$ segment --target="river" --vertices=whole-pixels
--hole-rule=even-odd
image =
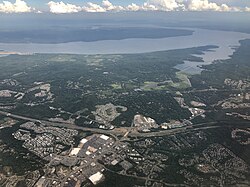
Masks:
[[[204,62],[201,63],[186,61],[182,64],[175,67],[187,73],[198,73],[202,70],[198,66],[204,64],[209,64],[215,60],[221,60],[229,58],[233,53],[235,49],[240,45],[239,41],[241,40],[250,38],[250,34],[241,33],[239,32],[223,31],[200,29],[188,28],[194,31],[193,35],[185,36],[173,37],[157,39],[140,39],[136,38],[120,40],[109,40],[90,42],[75,42],[55,44],[48,44],[26,43],[0,43],[0,48],[1,50],[18,52],[23,53],[58,53],[81,54],[119,54],[140,53],[169,50],[179,49],[202,46],[211,45],[215,45],[219,47],[211,51],[206,51],[201,57],[203,58]]]

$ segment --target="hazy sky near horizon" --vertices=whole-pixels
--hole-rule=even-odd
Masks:
[[[208,1],[213,2],[219,4],[227,4],[231,6],[235,6],[244,7],[249,6],[250,8],[250,0],[210,0]],[[148,1],[146,0],[110,0],[111,3],[115,5],[120,5],[125,6],[134,3],[140,5]],[[99,4],[103,1],[101,0],[54,0],[54,2],[59,2],[61,1],[65,3],[75,4],[76,5],[83,6],[86,2],[90,2],[94,3]],[[44,7],[44,9],[51,0],[26,0],[27,3],[36,7]],[[15,2],[15,0],[8,0],[11,2]],[[0,0],[1,3],[2,0]]]
[[[107,12],[114,11],[112,12],[125,11],[235,11],[239,11],[250,12],[250,0],[0,0],[0,13],[9,13],[32,12],[39,12],[64,13],[89,12]]]
[[[250,0],[210,0],[210,2],[213,2],[219,4],[227,4],[231,6],[242,6],[240,7],[250,6]],[[140,5],[148,1],[146,0],[110,0],[111,3],[115,5],[121,5],[123,6],[128,5],[134,3]],[[54,0],[54,2],[59,2],[61,1],[65,3],[75,4],[80,6],[82,5],[83,7],[84,3],[89,2],[100,4],[103,1],[101,0]],[[33,5],[34,6],[38,8],[39,7],[46,7],[47,5],[51,0],[26,0],[27,4]],[[11,2],[15,2],[15,0],[8,0]],[[0,0],[1,3],[4,0]]]

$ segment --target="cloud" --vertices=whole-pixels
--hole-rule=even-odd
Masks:
[[[56,2],[50,1],[48,4],[49,8],[51,13],[61,14],[62,13],[75,13],[81,11],[82,9],[81,7],[76,5],[70,4],[69,3],[65,4],[65,3],[61,1],[62,2]]]
[[[100,5],[94,3],[88,2],[86,7],[85,5],[83,8],[84,11],[89,12],[106,12],[106,9]]]
[[[90,12],[104,12],[111,11],[116,12],[123,11],[126,9],[122,6],[118,6],[114,5],[109,1],[107,0],[103,0],[102,3],[102,5],[97,4],[89,2],[86,4],[88,5],[83,7],[83,11]]]
[[[245,7],[245,11],[247,12],[250,12],[250,7]]]
[[[157,10],[168,11],[172,11],[177,9],[183,5],[180,2],[179,4],[177,0],[148,0],[147,3],[144,4],[144,6],[146,5],[147,7],[151,5],[152,6],[154,6]]]
[[[238,10],[234,7],[229,7],[228,5],[224,4],[219,4],[212,2],[211,2],[208,0],[148,0],[146,4],[155,6],[157,10],[166,11],[178,11],[182,10],[187,11],[235,11]]]
[[[127,6],[126,9],[126,10],[131,11],[137,11],[141,10],[141,7],[139,5],[132,3],[132,4]]]
[[[109,0],[103,0],[100,4],[88,2],[83,7],[71,4],[66,4],[63,2],[56,2],[50,1],[48,4],[51,13],[71,13],[83,11],[86,12],[109,12],[130,11],[249,11],[249,8],[230,7],[227,4],[211,2],[210,0],[147,0],[144,4],[140,5],[133,3],[126,6],[121,6],[112,4]]]
[[[102,3],[103,7],[107,10],[105,11],[121,11],[126,9],[122,6],[117,6],[113,5],[110,1],[106,0],[103,0]]]
[[[16,0],[15,3],[12,3],[8,1],[3,1],[3,3],[0,3],[0,12],[5,13],[21,13],[30,12],[36,9],[29,7],[25,1],[20,0]]]
[[[101,5],[89,2],[88,1],[87,6],[84,6],[82,10],[88,12],[112,12],[129,11],[139,11],[154,10],[158,10],[155,6],[147,3],[145,3],[142,5],[138,5],[134,3],[132,3],[126,6],[120,6],[114,5],[108,0],[103,0]]]
[[[103,0],[102,2],[103,6],[108,7],[113,7],[113,5],[110,1],[106,0]]]
[[[215,3],[210,2],[207,0],[189,0],[187,1],[187,5],[186,9],[192,11],[230,11],[232,10],[228,5],[224,4],[219,5]]]
[[[152,4],[144,3],[142,7],[142,10],[146,11],[150,11],[148,10],[153,11],[159,10],[156,6]]]

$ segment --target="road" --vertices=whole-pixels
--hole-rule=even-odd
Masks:
[[[117,128],[113,130],[107,130],[95,128],[91,128],[83,127],[68,123],[64,123],[54,122],[36,119],[28,117],[18,115],[10,113],[4,111],[0,111],[0,114],[3,115],[17,119],[22,120],[34,122],[38,122],[44,124],[48,126],[52,126],[59,127],[74,129],[78,130],[87,131],[95,133],[104,134],[108,135],[114,138],[116,142],[117,141],[120,141],[117,136],[122,135],[120,136],[124,136],[123,132],[118,130],[121,128]],[[120,127],[125,130],[126,130],[126,137],[136,137],[138,138],[149,137],[164,136],[169,135],[191,131],[202,130],[214,128],[218,128],[224,126],[222,122],[218,127],[218,122],[216,121],[214,122],[209,122],[197,124],[191,125],[193,126],[188,126],[174,129],[158,131],[156,132],[151,132],[145,133],[133,132],[131,129],[134,127]],[[249,122],[237,122],[237,124],[245,124],[250,125]],[[227,123],[225,126],[229,126],[231,122],[227,121],[225,122]]]
[[[4,111],[0,111],[0,114],[5,116],[21,120],[29,121],[34,122],[38,122],[44,124],[48,126],[52,126],[59,127],[67,128],[79,130],[88,131],[96,133],[110,135],[117,140],[117,137],[113,135],[113,134],[106,130],[94,128],[91,128],[81,127],[73,124],[67,123],[52,122],[43,120],[36,119],[28,117],[18,115],[10,113]]]
[[[218,125],[218,122],[214,122],[202,123],[175,129],[158,131],[156,132],[141,133],[133,131],[133,126],[122,128],[126,130],[126,132],[124,135],[124,130],[122,131],[110,130],[106,130],[94,128],[89,128],[77,126],[73,124],[67,123],[53,122],[44,120],[40,120],[28,117],[18,115],[10,113],[4,111],[0,111],[0,115],[7,116],[16,119],[34,122],[38,122],[46,125],[51,126],[67,128],[79,130],[88,131],[95,133],[105,134],[114,138],[115,141],[113,145],[104,153],[108,152],[113,149],[119,144],[123,141],[129,140],[131,137],[136,138],[140,138],[151,137],[171,135],[181,133],[189,133],[189,132],[221,127],[226,126],[228,127],[233,126],[234,123],[227,123]],[[119,175],[122,175],[114,171],[110,170],[103,165],[98,162],[101,158],[102,154],[92,159],[90,157],[87,163],[79,167],[75,170],[69,173],[65,178],[60,181],[60,186],[62,187],[70,176],[75,174],[81,170],[87,170],[89,164],[93,162],[97,164],[97,167],[104,168]],[[125,176],[135,178],[146,181],[156,182],[160,182],[166,186],[187,186],[182,184],[171,184],[156,180],[145,177],[139,177],[133,175],[123,174]],[[250,126],[249,122],[242,122],[239,124]],[[119,140],[118,135],[124,136]],[[90,176],[84,175],[86,178]]]
[[[91,128],[83,127],[68,123],[64,123],[54,122],[36,119],[28,117],[18,115],[10,113],[4,111],[0,111],[0,114],[3,115],[13,118],[21,120],[29,121],[34,122],[38,122],[44,124],[48,126],[52,126],[59,127],[67,128],[79,130],[88,131],[96,133],[104,134],[109,135],[115,138],[116,142],[118,140],[117,136],[119,135],[123,135],[124,137],[124,134],[121,134],[121,132],[114,130],[106,130],[95,128]],[[141,133],[133,133],[130,129],[134,127],[128,127],[124,128],[124,127],[122,128],[127,130],[126,136],[131,137],[143,137],[162,136],[167,135],[179,132],[184,132],[189,128],[191,127],[186,127],[175,129],[159,131],[155,132]],[[213,124],[216,122],[213,122],[209,124]],[[205,125],[203,124],[198,124],[201,125]],[[197,126],[199,125],[194,125]]]

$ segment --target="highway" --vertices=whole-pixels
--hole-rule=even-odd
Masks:
[[[141,133],[137,132],[133,132],[132,129],[134,127],[126,127],[116,128],[113,130],[107,130],[96,128],[91,128],[83,127],[68,123],[64,123],[54,122],[36,119],[28,117],[18,115],[10,113],[4,111],[0,111],[0,115],[2,115],[10,117],[21,120],[29,121],[33,122],[37,122],[50,126],[60,127],[73,129],[92,132],[95,133],[104,134],[108,135],[112,137],[117,141],[119,140],[117,136],[121,135],[122,136],[126,135],[126,137],[133,137],[137,138],[150,137],[163,136],[192,131],[202,130],[214,128],[218,128],[224,126],[230,126],[230,121],[224,121],[228,124],[223,125],[223,123],[218,126],[218,122],[217,121],[213,122],[209,122],[197,124],[191,125],[193,126],[188,126],[180,128],[165,130],[154,132]],[[239,123],[241,124],[250,126],[250,122],[237,122],[237,126]],[[119,131],[119,129],[127,130],[125,131],[127,132],[123,133],[122,132],[124,131]]]
[[[105,134],[115,139],[115,143],[106,151],[108,152],[113,149],[119,144],[123,141],[129,140],[130,138],[141,138],[161,136],[171,135],[176,134],[183,133],[187,133],[201,130],[218,128],[227,126],[228,127],[234,126],[234,122],[221,123],[218,125],[219,122],[212,122],[202,123],[175,129],[165,130],[155,132],[141,133],[132,130],[135,128],[131,125],[130,127],[122,128],[123,130],[120,131],[115,129],[113,130],[106,130],[95,128],[91,128],[81,127],[73,124],[67,123],[54,122],[43,120],[36,119],[28,117],[18,115],[10,113],[4,111],[0,111],[0,115],[2,115],[16,119],[21,120],[29,121],[43,124],[47,126],[51,126],[58,127],[74,129],[78,130],[89,131],[95,133]],[[104,168],[109,171],[120,175],[122,175],[114,171],[110,170],[103,165],[98,162],[102,155],[100,155],[90,160],[89,159],[87,165],[85,164],[79,167],[78,169],[71,172],[62,180],[61,180],[59,186],[63,186],[68,178],[72,175],[76,174],[78,171],[87,169],[86,166],[93,162],[97,164],[97,167]],[[171,184],[156,180],[145,177],[141,177],[125,174],[121,174],[124,176],[130,177],[146,181],[160,182],[166,186],[187,186],[183,184]],[[250,126],[250,122],[239,122],[239,125]],[[122,138],[120,140],[117,136],[122,134]],[[85,175],[86,178],[89,177]],[[237,124],[238,126],[238,121]]]
[[[125,135],[120,132],[115,130],[107,130],[96,128],[91,128],[83,127],[68,123],[64,123],[54,122],[36,119],[28,117],[18,115],[10,113],[4,111],[0,111],[0,114],[3,115],[17,119],[22,120],[34,122],[38,122],[44,124],[48,126],[52,126],[59,127],[74,129],[79,130],[88,131],[96,133],[104,134],[109,135],[115,138],[116,142],[118,140],[117,136],[120,135]],[[187,127],[186,127],[175,129],[159,131],[155,132],[141,133],[134,133],[131,131],[132,127],[128,127],[124,128],[122,126],[122,128],[127,130],[126,135],[128,137],[143,137],[162,136],[167,135],[179,132],[183,132],[189,128]]]
[[[0,114],[5,116],[21,120],[29,121],[34,122],[38,122],[44,124],[48,126],[52,126],[59,127],[67,128],[79,130],[88,131],[96,133],[109,135],[113,137],[116,141],[118,139],[116,135],[115,137],[112,133],[108,133],[111,131],[101,129],[93,128],[91,128],[81,127],[73,124],[67,123],[52,122],[43,120],[36,119],[28,117],[18,115],[10,113],[4,111],[0,111]]]

